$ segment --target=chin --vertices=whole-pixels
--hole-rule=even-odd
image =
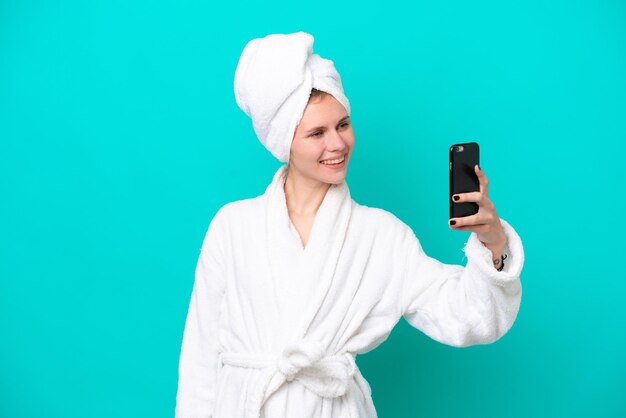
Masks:
[[[347,173],[346,169],[341,171],[333,174],[322,176],[321,181],[331,184],[341,184],[345,179]]]

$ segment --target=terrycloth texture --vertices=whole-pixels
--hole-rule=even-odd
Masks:
[[[387,211],[358,204],[352,200],[346,183],[331,185],[317,213],[305,249],[288,215],[284,191],[285,167],[278,169],[263,195],[229,203],[220,208],[210,224],[200,254],[181,347],[177,400],[175,414],[176,418],[287,417],[312,418],[376,418],[369,385],[356,366],[355,355],[370,351],[384,341],[402,316],[414,327],[440,342],[455,346],[492,343],[506,333],[514,323],[521,301],[520,275],[524,259],[521,240],[512,227],[502,219],[508,241],[509,254],[502,273],[493,268],[490,251],[471,233],[465,248],[467,266],[444,264],[426,255],[411,228]]]
[[[337,98],[350,115],[350,104],[344,92],[340,76],[336,70],[332,60],[322,58],[317,54],[312,53],[314,37],[303,31],[290,34],[272,34],[249,41],[244,48],[235,71],[234,90],[237,104],[252,120],[254,130],[262,144],[277,158],[282,162],[288,162],[291,143],[297,126],[303,115],[312,87],[326,92]]]

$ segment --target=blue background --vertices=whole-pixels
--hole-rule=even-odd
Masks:
[[[309,32],[315,36],[314,52],[335,62],[351,105],[356,144],[346,180],[357,203],[387,209],[413,228],[428,254],[446,263],[465,264],[462,248],[469,234],[448,229],[448,147],[455,142],[478,141],[481,147],[481,165],[490,181],[490,195],[500,216],[510,222],[523,239],[526,254],[521,312],[511,331],[495,344],[458,349],[439,344],[401,321],[384,344],[356,360],[371,386],[379,417],[626,417],[626,313],[623,244],[623,160],[626,131],[626,2],[616,1],[340,2],[213,3],[197,1],[1,1],[0,6],[0,402],[1,417],[172,417],[174,411],[179,350],[199,250],[209,222],[221,204],[262,194],[280,163],[258,142],[249,119],[236,105],[232,84],[237,61],[246,41],[272,33]]]

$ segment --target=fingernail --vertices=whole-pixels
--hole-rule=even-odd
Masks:
[[[455,220],[451,220],[450,223],[450,225],[455,225],[456,223],[456,221]]]
[[[457,195],[454,195],[453,198],[456,202],[457,201],[461,198]]]

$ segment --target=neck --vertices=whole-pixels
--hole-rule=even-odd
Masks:
[[[291,166],[288,171],[284,187],[288,211],[290,215],[305,216],[314,216],[321,205],[326,194],[331,184],[322,182],[303,176]]]

